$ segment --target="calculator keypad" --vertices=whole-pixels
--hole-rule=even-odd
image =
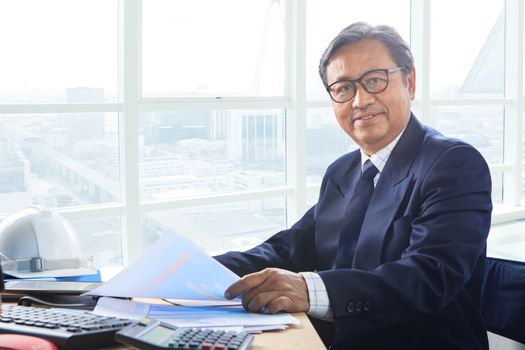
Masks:
[[[101,329],[120,329],[132,322],[124,319],[113,318],[91,314],[64,313],[50,309],[10,305],[3,305],[0,320],[1,323],[14,323],[20,325],[51,329],[62,329],[68,332],[74,333],[94,331]]]
[[[115,344],[114,335],[117,331],[132,323],[133,321],[119,318],[96,315],[87,311],[75,311],[55,309],[4,304],[1,305],[0,322],[0,333],[6,333],[32,335],[49,340],[57,345],[62,349],[91,349]]]
[[[236,350],[241,349],[244,342],[248,338],[249,334],[245,332],[229,332],[216,330],[193,328],[180,328],[175,331],[172,337],[168,341],[168,348],[181,349],[190,348],[188,349],[217,350]]]

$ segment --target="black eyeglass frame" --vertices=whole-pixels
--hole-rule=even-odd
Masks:
[[[401,67],[394,67],[392,68],[386,68],[374,69],[366,72],[362,74],[359,78],[355,79],[342,79],[334,82],[326,87],[327,92],[332,100],[337,103],[344,103],[349,101],[353,99],[357,92],[357,84],[359,83],[367,93],[376,94],[384,91],[388,87],[389,79],[389,75],[396,72],[401,71],[405,68]],[[366,85],[362,81],[365,76],[369,74],[375,72],[379,71],[383,71],[382,72],[386,73],[386,84],[384,88],[378,91],[369,91]],[[347,82],[351,83],[354,87],[354,94],[347,99],[340,101],[336,100],[332,95],[331,91],[331,87],[342,82]]]

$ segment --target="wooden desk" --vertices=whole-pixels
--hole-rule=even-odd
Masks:
[[[326,349],[317,333],[305,313],[296,313],[292,315],[297,318],[301,323],[297,325],[291,325],[287,330],[277,331],[270,331],[255,335],[251,350],[319,350]],[[133,348],[125,346],[113,346],[104,348],[104,350],[128,350]],[[151,299],[140,299],[147,302]]]
[[[264,332],[256,335],[250,350],[319,350],[326,349],[305,313],[297,313],[292,315],[297,318],[302,324],[291,326],[288,330]],[[128,350],[133,348],[122,346],[116,346],[108,348],[103,348],[106,350]]]
[[[295,350],[299,349],[304,350],[313,350],[326,349],[305,313],[297,313],[292,315],[297,318],[301,323],[300,325],[295,325],[284,331],[280,331],[266,332],[256,335],[252,346],[252,350],[261,350],[265,349],[272,350]]]

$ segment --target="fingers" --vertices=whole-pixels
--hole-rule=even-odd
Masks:
[[[248,301],[247,298],[243,298],[243,306],[248,310],[252,312],[258,312],[268,314],[272,314],[280,312],[287,311],[293,309],[294,301],[288,296],[284,296],[279,293],[281,292],[267,292],[258,294],[253,298]]]
[[[244,308],[252,312],[273,313],[284,311],[292,312],[305,311],[309,310],[308,291],[306,284],[302,275],[284,270],[270,268],[259,272],[244,276],[241,280],[230,286],[224,294],[231,299],[243,293],[242,301]]]
[[[259,272],[254,273],[243,276],[240,280],[236,282],[226,289],[224,295],[226,299],[233,299],[246,292],[254,288],[263,283],[266,278],[268,274],[267,269]]]

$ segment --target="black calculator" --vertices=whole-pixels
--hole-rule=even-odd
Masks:
[[[1,306],[0,323],[0,333],[9,333],[30,335],[43,338],[51,341],[61,349],[75,350],[80,349],[91,349],[116,344],[114,337],[115,332],[134,322],[130,320],[97,315],[89,311],[42,308],[4,304]]]
[[[180,328],[157,320],[144,318],[139,321],[128,326],[122,329],[115,334],[115,340],[126,345],[134,346],[139,349],[152,350],[163,350],[167,349],[176,350],[190,349],[207,350],[244,350],[249,349],[253,340],[253,335],[245,332],[239,332],[207,329],[203,328]]]

